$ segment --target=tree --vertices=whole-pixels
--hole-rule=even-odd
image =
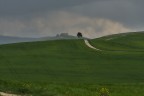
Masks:
[[[78,32],[77,35],[78,38],[82,38],[82,33],[80,32]]]

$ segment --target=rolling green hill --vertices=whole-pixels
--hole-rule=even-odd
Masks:
[[[144,51],[144,32],[134,32],[130,33],[124,33],[113,35],[106,36],[99,38],[95,39],[91,41],[92,45],[93,45],[98,48],[105,50],[113,51],[117,50],[118,51]]]
[[[56,92],[64,95],[61,96],[90,96],[94,96],[96,89],[91,88],[94,85],[101,84],[109,88],[114,91],[113,96],[128,96],[135,96],[130,94],[132,92],[125,93],[128,89],[134,90],[129,87],[136,83],[133,88],[137,88],[137,92],[142,91],[141,87],[144,87],[144,85],[138,83],[144,83],[144,37],[144,33],[140,32],[141,33],[129,33],[107,36],[96,39],[90,40],[90,43],[97,48],[104,50],[102,51],[98,51],[88,48],[85,44],[83,40],[66,40],[44,41],[36,42],[22,43],[2,45],[0,47],[0,79],[4,81],[12,81],[25,82],[29,82],[33,84],[48,84],[52,82],[57,83],[52,86],[59,86],[58,84],[62,84],[61,86],[67,86],[65,87],[58,87],[60,91]],[[65,92],[69,87],[72,88],[71,94],[67,95]],[[73,93],[76,92],[78,94],[81,89],[81,92],[87,91],[87,95],[81,94],[77,95]],[[128,84],[127,87],[124,85],[113,85],[107,86],[107,84]],[[51,91],[56,89],[52,87]],[[127,88],[124,91],[123,88]],[[87,84],[91,84],[92,86],[88,85]],[[137,93],[132,93],[133,95]],[[142,92],[141,95],[136,96],[142,96]],[[68,88],[68,84],[70,84]],[[119,88],[116,86],[120,86]],[[63,88],[65,88],[63,92]],[[116,93],[119,92],[121,93]],[[49,95],[44,95],[47,96]],[[53,95],[56,96],[58,95]]]

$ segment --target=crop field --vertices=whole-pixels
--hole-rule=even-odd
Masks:
[[[128,33],[122,34],[112,35],[90,40],[90,44],[103,51],[98,51],[91,49],[87,47],[82,39],[78,40],[65,40],[45,41],[33,42],[21,43],[1,45],[0,46],[0,91],[7,92],[22,94],[29,94],[35,96],[100,96],[99,92],[101,88],[106,88],[109,90],[110,96],[144,96],[144,38],[144,33],[140,32],[136,33]]]

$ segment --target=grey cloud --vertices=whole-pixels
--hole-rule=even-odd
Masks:
[[[50,11],[62,9],[73,6],[78,5],[84,4],[89,2],[96,1],[94,0],[0,0],[0,15],[5,16],[11,16],[22,15],[26,15],[30,14],[31,15],[33,13],[37,13],[48,12]]]
[[[105,35],[118,33],[131,31],[130,29],[117,22],[105,19],[99,18],[91,18],[86,16],[82,16],[77,14],[66,12],[61,11],[57,11],[46,18],[40,17],[36,17],[30,20],[31,21],[15,20],[8,21],[6,20],[1,20],[0,27],[0,31],[5,35],[11,34],[13,36],[28,36],[30,37],[39,35],[40,36],[45,36],[52,35],[64,32],[64,33],[68,33],[72,35],[76,35],[77,32],[80,31],[84,34],[84,36],[91,38],[98,37]]]
[[[77,13],[93,17],[107,18],[108,19],[117,21],[123,23],[127,26],[132,27],[142,27],[142,26],[144,23],[144,18],[143,20],[144,15],[143,8],[144,8],[143,3],[144,5],[144,1],[138,0],[118,0],[120,1],[106,0],[108,1],[97,2],[81,6],[77,6],[71,9],[72,12],[77,12]]]
[[[65,32],[67,32],[73,35],[74,35],[79,31],[83,32],[85,35],[92,38],[110,34],[132,31],[143,30],[144,21],[143,16],[144,18],[143,5],[144,1],[140,0],[0,0],[0,34],[4,35],[15,36],[35,37],[39,36],[54,35],[58,33]]]

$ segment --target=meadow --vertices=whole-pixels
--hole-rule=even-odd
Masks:
[[[99,92],[101,88],[105,88],[109,89],[110,96],[144,96],[144,60],[144,33],[139,32],[137,33],[130,33],[124,34],[112,35],[90,40],[91,45],[95,46],[103,51],[98,51],[91,49],[87,47],[82,39],[78,40],[60,40],[48,41],[30,42],[10,44],[1,45],[0,48],[0,91],[9,92],[20,94],[31,94],[34,96],[99,96]]]

